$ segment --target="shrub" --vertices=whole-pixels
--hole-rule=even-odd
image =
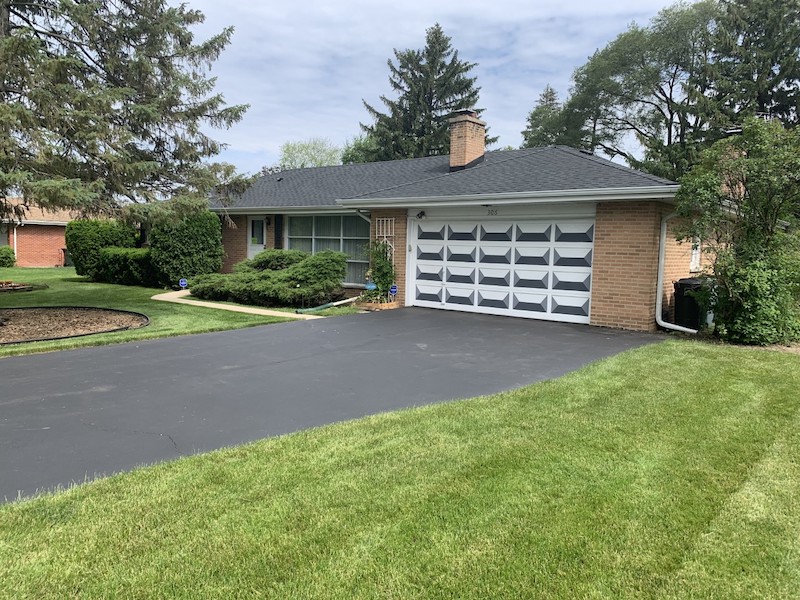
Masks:
[[[745,261],[737,258],[729,252],[717,257],[715,268],[716,284],[711,293],[710,306],[714,314],[715,334],[725,340],[737,343],[763,345],[788,342],[800,338],[800,309],[798,305],[798,289],[795,281],[789,275],[792,264],[796,265],[796,257],[784,253]]]
[[[158,274],[159,283],[166,286],[176,286],[179,279],[195,277],[202,274],[214,273],[221,268],[224,254],[220,220],[213,212],[204,211],[189,215],[176,223],[162,223],[154,226],[149,235],[150,255],[153,266]]]
[[[325,251],[312,256],[308,256],[303,260],[279,270],[267,270],[259,271],[251,268],[227,275],[217,274],[196,277],[190,283],[192,294],[203,299],[232,301],[244,304],[267,306],[288,306],[319,305],[341,296],[341,283],[344,278],[346,269],[346,255],[339,252]]]
[[[0,249],[0,268],[6,268],[15,266],[16,260],[15,254],[12,248],[8,246],[2,246]]]
[[[150,250],[146,248],[120,248],[110,247],[101,250],[96,273],[96,279],[108,283],[127,285],[139,285],[149,287],[158,286],[158,277],[152,265],[150,257]]]
[[[396,276],[394,266],[392,260],[392,248],[387,241],[373,241],[370,246],[369,252],[370,260],[370,277],[377,287],[377,291],[383,296],[388,295],[390,287],[396,282]]]
[[[281,270],[298,263],[309,257],[309,254],[303,251],[291,249],[268,249],[259,253],[252,259],[248,259],[241,262],[234,266],[234,272],[241,272],[249,270],[263,271],[268,270],[274,271]]]
[[[78,275],[83,275],[94,279],[100,256],[101,249],[109,247],[133,247],[135,243],[135,231],[132,227],[112,221],[86,220],[68,222],[65,234],[67,247]]]

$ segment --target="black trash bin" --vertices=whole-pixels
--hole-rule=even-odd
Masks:
[[[675,324],[692,329],[700,329],[701,325],[701,312],[699,304],[696,297],[691,293],[700,290],[704,283],[704,280],[699,278],[686,278],[678,280],[674,283],[675,293],[674,299],[675,307]]]

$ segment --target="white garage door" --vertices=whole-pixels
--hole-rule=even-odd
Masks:
[[[411,278],[412,303],[417,306],[581,323],[589,323],[594,227],[593,219],[565,219],[498,222],[452,221],[420,221],[413,224]]]

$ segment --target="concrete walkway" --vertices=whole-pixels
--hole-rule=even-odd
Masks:
[[[311,320],[325,318],[321,316],[309,314],[300,314],[292,312],[265,309],[254,307],[240,306],[215,302],[195,300],[187,298],[190,294],[190,290],[179,290],[155,295],[151,299],[155,300],[203,307],[224,310],[235,312],[302,320]]]

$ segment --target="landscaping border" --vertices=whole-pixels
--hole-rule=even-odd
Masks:
[[[2,307],[2,310],[30,310],[53,309],[70,309],[93,310],[100,310],[137,316],[144,318],[144,323],[135,329],[146,327],[151,324],[150,318],[143,313],[119,309],[100,307],[85,306],[63,305],[55,306],[38,306],[16,307]],[[33,338],[4,342],[0,342],[0,346],[37,342],[50,341],[83,337],[106,333],[111,333],[130,330],[130,327],[119,327],[110,329],[73,335],[39,338]]]

